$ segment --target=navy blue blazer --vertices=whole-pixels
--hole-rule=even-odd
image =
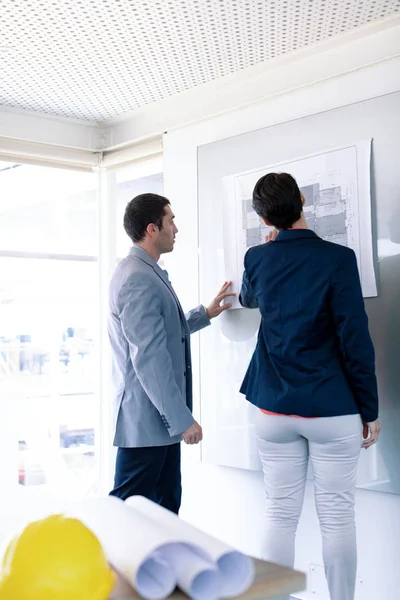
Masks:
[[[240,297],[241,305],[248,308],[259,308],[262,317],[257,345],[241,388],[248,401],[262,409],[282,414],[310,417],[328,417],[360,413],[363,420],[371,422],[378,418],[378,399],[374,350],[369,333],[355,254],[351,249],[322,240],[311,230],[291,230],[280,232],[275,241],[249,249],[245,257],[245,269]]]

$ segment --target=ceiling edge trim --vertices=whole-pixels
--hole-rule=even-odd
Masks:
[[[142,141],[174,129],[238,109],[309,86],[395,58],[400,55],[400,17],[381,24],[380,30],[368,30],[369,34],[352,39],[346,43],[336,43],[323,51],[320,44],[318,52],[298,53],[286,57],[281,62],[271,61],[271,66],[265,64],[263,70],[249,76],[247,70],[214,83],[214,90],[207,84],[201,86],[139,109],[132,115],[123,120],[106,121],[111,133],[111,145],[107,147],[107,151],[120,149],[135,141]]]

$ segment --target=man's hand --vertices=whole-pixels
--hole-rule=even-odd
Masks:
[[[183,439],[185,443],[190,445],[197,444],[203,439],[203,435],[201,426],[195,421],[182,435]]]
[[[265,243],[271,242],[275,241],[275,240],[279,233],[279,231],[275,229],[273,229],[273,230],[269,232],[265,238]]]
[[[227,303],[221,304],[226,298],[235,296],[236,294],[228,291],[233,283],[231,282],[225,282],[218,294],[211,303],[206,310],[207,316],[210,320],[218,316],[223,312],[231,307],[233,303]]]
[[[379,420],[368,423],[363,421],[363,436],[364,440],[362,444],[362,448],[367,449],[377,442],[381,428],[380,425]]]

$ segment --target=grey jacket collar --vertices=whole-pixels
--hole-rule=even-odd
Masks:
[[[154,269],[156,273],[164,279],[168,279],[166,273],[150,255],[144,250],[140,247],[135,245],[130,248],[129,255],[134,256],[142,260],[148,264]]]
[[[155,260],[142,248],[138,246],[134,245],[130,248],[129,253],[129,255],[133,255],[138,257],[139,258],[140,258],[152,266],[158,266]]]
[[[134,256],[140,259],[152,267],[155,272],[162,280],[167,286],[174,297],[177,303],[179,310],[184,321],[186,321],[182,307],[178,298],[168,278],[167,272],[161,268],[155,260],[144,250],[140,247],[135,245],[130,248],[129,255]]]

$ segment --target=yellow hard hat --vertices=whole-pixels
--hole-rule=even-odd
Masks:
[[[78,520],[58,515],[54,515],[28,525],[9,545],[2,559],[0,578],[0,600],[107,600],[113,588],[115,580],[114,574],[108,564],[101,545],[95,535]]]

